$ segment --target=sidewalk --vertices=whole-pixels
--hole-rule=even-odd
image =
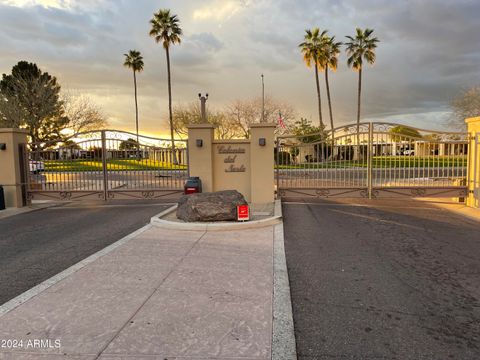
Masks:
[[[18,348],[0,347],[0,359],[191,359],[272,359],[273,286],[274,237],[280,224],[252,229],[221,231],[189,231],[169,230],[149,225],[137,232],[131,239],[127,239],[111,251],[93,260],[87,258],[86,265],[0,317],[0,340],[24,341]]]

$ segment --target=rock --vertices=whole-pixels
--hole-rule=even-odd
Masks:
[[[187,195],[184,195],[180,198],[176,212],[177,218],[187,222],[201,222],[222,221],[237,220],[237,205],[246,205],[247,203],[242,194],[235,190],[227,190],[209,193],[199,193]]]

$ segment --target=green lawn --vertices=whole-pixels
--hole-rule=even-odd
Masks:
[[[461,157],[438,156],[434,157],[417,157],[413,156],[409,157],[399,156],[383,156],[379,157],[373,157],[372,162],[373,168],[414,168],[423,167],[427,168],[434,167],[467,167],[467,157]],[[341,160],[337,161],[328,161],[321,163],[306,163],[295,165],[280,165],[279,169],[312,169],[335,168],[344,168],[367,167],[367,161]]]
[[[147,159],[135,160],[137,159],[107,159],[107,169],[110,171],[144,170],[178,170],[187,169],[186,165],[173,165],[172,163],[156,161]],[[46,172],[73,172],[96,171],[102,171],[102,162],[97,160],[91,160],[78,159],[74,160],[50,160],[44,162]]]

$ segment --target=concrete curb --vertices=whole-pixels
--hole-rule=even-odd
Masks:
[[[151,224],[148,224],[124,237],[101,250],[93,254],[63,271],[46,280],[32,288],[12,299],[0,306],[0,317],[24,303],[30,299],[36,296],[57,283],[96,260],[128,242],[151,227]]]
[[[445,202],[438,201],[438,199],[424,198],[418,200],[423,201],[427,203],[431,204],[436,207],[465,217],[471,220],[476,221],[480,221],[480,208],[475,208],[467,206],[463,203]]]
[[[0,219],[4,219],[7,218],[40,210],[44,209],[58,206],[60,204],[57,202],[53,202],[49,203],[44,203],[34,204],[20,208],[9,208],[0,211]]]
[[[280,200],[276,200],[274,206],[274,216],[266,219],[242,222],[214,223],[189,223],[177,222],[161,219],[161,217],[165,216],[176,210],[177,206],[176,204],[158,215],[151,218],[151,224],[154,226],[166,229],[174,230],[197,231],[220,231],[246,229],[264,227],[270,225],[280,224],[282,216],[281,213],[281,204]]]
[[[273,308],[273,323],[272,346],[272,360],[297,360],[292,307],[291,302],[291,298],[284,243],[284,235],[283,222],[274,226],[274,285]],[[279,201],[280,207],[280,215],[281,213],[281,204]]]

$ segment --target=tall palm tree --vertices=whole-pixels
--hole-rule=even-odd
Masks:
[[[169,9],[160,9],[158,12],[154,13],[154,17],[150,20],[151,28],[149,35],[153,37],[158,44],[161,41],[166,53],[167,67],[168,85],[169,107],[169,118],[172,149],[172,156],[174,165],[178,164],[175,151],[174,132],[173,124],[172,105],[171,82],[170,57],[170,46],[176,44],[180,44],[181,40],[182,30],[179,25],[179,20],[176,14],[172,16]]]
[[[338,56],[340,53],[340,46],[343,44],[340,42],[335,42],[335,36],[327,37],[323,40],[325,41],[323,48],[324,53],[322,57],[324,62],[323,65],[325,76],[326,87],[328,103],[331,129],[332,143],[333,145],[334,137],[334,125],[332,108],[331,101],[328,73],[329,67],[332,71],[336,71],[338,64]]]
[[[323,48],[325,45],[325,39],[327,31],[320,32],[319,28],[305,30],[304,41],[299,46],[303,55],[304,60],[308,68],[314,65],[317,94],[318,102],[319,119],[319,123],[321,131],[323,131],[324,127],[322,116],[321,101],[320,87],[318,75],[318,69],[322,70],[322,65],[324,61],[322,57],[324,53]]]
[[[134,50],[130,50],[128,54],[124,54],[125,57],[124,66],[133,70],[134,87],[135,99],[136,123],[137,150],[137,158],[139,155],[139,128],[138,109],[137,94],[137,90],[136,73],[143,71],[144,67],[143,57],[139,51]]]
[[[373,29],[366,28],[365,30],[356,27],[356,33],[354,37],[350,36],[346,36],[350,41],[346,43],[346,50],[348,58],[347,61],[347,65],[359,73],[358,88],[357,117],[357,152],[359,149],[359,132],[360,114],[361,94],[362,76],[363,62],[364,60],[369,64],[373,65],[376,59],[375,50],[379,41],[376,37],[372,37]]]

